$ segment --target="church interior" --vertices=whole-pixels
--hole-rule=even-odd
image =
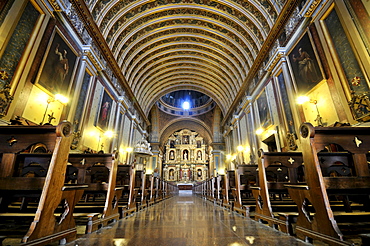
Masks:
[[[290,245],[370,245],[370,1],[365,0],[43,0],[2,0],[0,7],[0,245],[137,245],[276,245],[283,239]],[[102,236],[107,241],[78,243],[74,240],[92,235],[111,225],[124,227],[127,235],[141,229],[135,222],[149,224],[150,218],[166,210],[160,236],[153,237],[153,242],[142,242],[144,236]],[[210,215],[237,216],[229,220],[230,234],[238,238],[234,243],[229,235],[222,237],[214,231],[222,230],[207,222],[208,211]],[[268,244],[259,233],[268,229],[264,234],[281,233]],[[200,230],[183,231],[174,221]],[[236,219],[244,226],[241,233],[232,226]],[[248,226],[254,228],[256,235],[246,232]],[[173,231],[167,229],[166,224],[174,223]],[[200,241],[188,238],[197,234]],[[214,224],[226,224],[214,218]]]

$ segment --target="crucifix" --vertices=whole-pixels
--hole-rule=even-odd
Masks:
[[[53,116],[54,114],[54,112],[51,112],[51,114],[48,114],[48,123],[51,124],[51,121],[55,119],[57,119]]]

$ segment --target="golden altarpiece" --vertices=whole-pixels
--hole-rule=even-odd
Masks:
[[[205,143],[203,138],[196,132],[186,129],[174,133],[169,137],[166,145],[165,146],[166,149],[163,172],[163,176],[165,180],[179,182],[186,182],[201,181],[206,179],[208,174],[208,169],[209,157],[207,151],[207,146]]]

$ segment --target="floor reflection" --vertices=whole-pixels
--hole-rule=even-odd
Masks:
[[[102,246],[108,245],[121,246],[173,246],[203,246],[207,245],[234,246],[244,245],[283,246],[299,246],[310,245],[272,229],[266,226],[217,206],[210,202],[195,196],[189,191],[183,191],[177,196],[161,202],[140,212],[136,213],[130,217],[121,220],[107,228],[103,228],[96,232],[89,235],[83,235],[77,240],[66,245],[69,246],[93,246],[97,245]]]

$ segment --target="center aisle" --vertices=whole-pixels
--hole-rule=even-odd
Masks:
[[[159,203],[143,211],[136,213],[132,216],[121,220],[109,227],[104,228],[92,234],[84,236],[66,245],[69,246],[103,246],[107,245],[124,246],[128,245],[147,246],[200,246],[217,245],[224,246],[228,245],[232,246],[247,245],[299,246],[310,245],[298,240],[293,237],[288,236],[261,224],[233,213],[200,198],[192,195],[189,191],[180,191],[179,195]]]

